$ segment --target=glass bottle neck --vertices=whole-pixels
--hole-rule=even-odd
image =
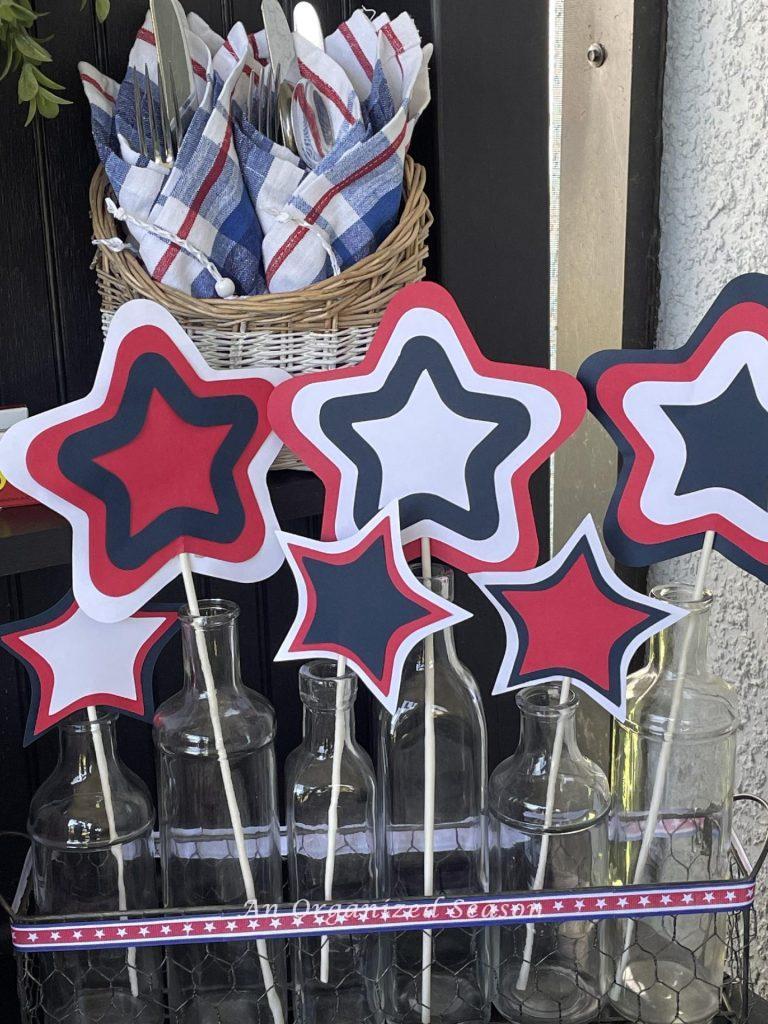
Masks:
[[[332,756],[335,748],[338,728],[336,708],[312,708],[304,706],[304,744],[310,750],[322,756]],[[352,701],[347,698],[342,701],[339,714],[343,723],[343,736],[345,745],[355,740],[355,724]],[[342,679],[339,684],[343,688],[345,684]]]
[[[238,691],[241,685],[236,614],[227,613],[203,615],[196,617],[182,617],[182,638],[185,690],[202,699],[207,699],[206,674],[209,668],[216,687],[217,694],[221,695]]]
[[[69,717],[59,728],[59,766],[73,783],[83,780],[99,770],[98,760],[103,756],[107,769],[116,769],[118,762],[116,748],[115,728],[117,717],[116,713],[103,709],[97,709],[95,721],[89,718],[87,711],[79,712]]]
[[[659,672],[676,676],[681,673],[685,675],[707,675],[707,653],[709,621],[712,599],[711,594],[706,594],[701,600],[693,600],[692,589],[688,586],[673,584],[652,589],[652,595],[687,611],[686,616],[654,636],[651,641],[651,663]]]
[[[317,661],[301,667],[299,678],[299,688],[304,711],[303,724],[303,743],[306,749],[322,757],[332,756],[337,742],[342,741],[347,746],[355,741],[355,724],[353,711],[356,692],[356,678],[351,672],[337,677],[338,666],[331,661]]]
[[[572,692],[565,704],[559,704],[560,690],[559,686],[547,687],[543,686],[521,691],[517,701],[521,714],[519,752],[536,755],[549,759],[554,749],[557,732],[560,724],[562,747],[573,755],[578,753],[575,729],[576,711],[578,704],[578,697]]]

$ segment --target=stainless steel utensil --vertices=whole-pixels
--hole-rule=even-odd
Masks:
[[[282,8],[277,0],[262,0],[261,10],[266,33],[271,65],[275,70],[276,89],[275,90],[277,113],[281,130],[283,144],[296,153],[296,145],[291,122],[291,103],[293,95],[293,86],[290,80],[295,77],[295,68],[298,62],[291,29]]]
[[[321,50],[325,50],[325,41],[320,17],[313,4],[305,0],[301,0],[296,5],[293,12],[293,27],[295,31]]]
[[[154,107],[148,66],[145,65],[143,77],[135,68],[133,75],[134,108],[140,154],[166,169],[170,170],[174,164],[180,142],[180,131],[174,135],[161,93],[160,112],[160,124],[158,125]],[[175,91],[171,85],[171,102],[174,110],[178,110]],[[149,139],[146,134],[143,112],[146,106]],[[180,124],[178,117],[175,124]]]
[[[176,150],[180,147],[185,127],[184,117],[188,122],[194,106],[195,88],[191,57],[188,45],[185,14],[176,0],[150,0],[150,9],[153,22],[161,99],[165,116],[174,129]]]
[[[259,77],[257,82],[255,71],[250,73],[246,106],[246,113],[248,121],[255,125],[261,133],[272,140],[276,139],[279,131],[279,125],[277,121],[276,106],[274,101],[275,85],[273,70],[270,64]],[[279,83],[279,68],[277,78]]]
[[[295,87],[292,104],[292,128],[302,160],[310,167],[314,168],[329,154],[335,143],[332,118],[328,101],[312,83],[302,78]],[[309,129],[308,134],[303,130],[305,123]]]

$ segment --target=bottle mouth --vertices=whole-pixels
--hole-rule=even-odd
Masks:
[[[454,578],[453,570],[449,567],[439,563],[433,563],[432,568],[432,573],[428,576],[424,575],[421,562],[419,561],[413,565],[413,571],[419,582],[433,592],[441,595],[452,594],[453,590]]]
[[[537,716],[555,719],[565,713],[570,715],[574,714],[579,704],[579,697],[572,685],[565,703],[560,703],[561,689],[560,684],[543,684],[526,688],[516,692],[516,702],[522,712]]]
[[[299,673],[299,682],[300,696],[303,703],[320,710],[335,710],[340,685],[345,689],[342,698],[344,706],[349,706],[355,699],[357,684],[357,676],[349,667],[340,675],[338,671],[338,662],[326,659],[317,659],[301,666]]]
[[[59,728],[65,731],[83,733],[92,731],[95,725],[103,726],[117,721],[118,711],[102,705],[95,705],[95,721],[89,717],[87,707],[75,712],[69,715],[59,723]]]
[[[239,607],[236,603],[222,599],[203,599],[198,602],[199,614],[194,615],[186,604],[181,606],[179,610],[179,620],[182,624],[191,626],[197,629],[208,629],[222,626],[236,621],[240,613]]]
[[[704,612],[710,610],[713,600],[713,595],[711,591],[705,590],[702,597],[694,599],[694,586],[689,583],[672,582],[655,586],[651,589],[650,596],[656,599],[684,609],[690,613]]]

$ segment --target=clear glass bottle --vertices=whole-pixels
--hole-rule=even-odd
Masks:
[[[435,738],[434,895],[468,895],[487,891],[487,739],[485,718],[476,681],[457,657],[451,628],[434,634],[434,732]],[[425,797],[425,643],[416,646],[405,663],[397,710],[392,716],[383,711],[380,718],[378,769],[384,809],[386,856],[386,895],[392,898],[424,895]],[[430,1020],[434,1024],[465,1024],[488,1021],[490,1011],[486,933],[482,928],[450,929],[432,931]],[[422,969],[423,933],[417,930],[393,933],[383,979],[387,1020],[392,1024],[421,1024],[424,979]],[[445,598],[453,597],[453,576],[450,570],[436,567],[436,572],[422,583]]]
[[[239,610],[233,603],[219,600],[201,601],[197,617],[184,608],[180,613],[184,661],[184,688],[163,704],[155,715],[154,734],[158,757],[160,843],[164,902],[167,907],[245,906],[248,898],[216,748],[210,705],[195,634],[202,631],[216,687],[219,719],[246,841],[247,856],[259,904],[281,902],[282,884],[274,743],[275,715],[268,701],[241,683],[236,625]],[[285,1007],[285,954],[283,941],[267,940],[268,965],[261,964],[257,943],[232,942],[175,946],[168,949],[169,997],[174,1024],[273,1024],[275,998]]]
[[[115,739],[116,713],[100,707],[91,719],[85,711],[71,715],[59,727],[59,759],[53,771],[36,792],[31,803],[28,821],[34,860],[34,889],[37,912],[42,916],[74,915],[119,911],[122,905],[130,912],[158,906],[152,834],[154,811],[147,788],[117,757]],[[159,1024],[164,1018],[160,951],[152,948],[40,953],[42,1020],[89,1024],[96,1020],[108,1024],[138,1020]]]
[[[608,884],[610,790],[604,773],[579,750],[574,729],[579,697],[572,691],[561,706],[559,686],[536,686],[519,692],[516,699],[521,713],[521,733],[517,751],[493,771],[489,784],[491,889],[496,893],[533,889],[543,847],[545,868],[541,889],[568,890]],[[574,1024],[595,1018],[611,979],[606,955],[604,924],[585,919],[558,923],[546,922],[494,928],[491,940],[495,983],[494,1004],[507,1020],[529,1022],[548,1020]],[[562,749],[552,791],[550,787],[557,728],[561,730]],[[550,826],[545,828],[548,791],[555,794]]]
[[[337,663],[329,661],[314,661],[300,668],[299,685],[304,711],[304,741],[286,761],[288,860],[291,900],[325,901],[329,811],[334,784],[334,763],[337,747],[342,752],[336,763],[338,792],[337,829],[331,891],[333,901],[366,900],[379,897],[379,856],[376,784],[371,760],[355,740],[354,711],[357,681],[352,672],[337,677]],[[381,970],[379,937],[371,934],[332,934],[324,944],[321,936],[304,937],[292,943],[295,1024],[381,1024],[383,1019],[379,981]],[[326,957],[328,979],[323,982],[322,963]]]
[[[691,586],[676,584],[654,588],[653,596],[688,610],[689,615],[652,639],[650,664],[630,678],[627,694],[627,719],[614,733],[613,784],[616,817],[611,859],[615,881],[623,883],[703,882],[727,877],[733,805],[736,735],[739,723],[734,688],[710,672],[707,662],[708,623],[712,600],[709,594],[694,602]],[[615,980],[610,995],[614,1008],[626,1018],[648,1024],[697,1024],[711,1020],[719,1010],[724,970],[726,917],[702,914],[645,918],[633,923],[615,922]],[[664,780],[657,823],[642,858],[647,862],[637,870],[655,787],[660,776]],[[664,747],[668,745],[668,768],[663,771]]]

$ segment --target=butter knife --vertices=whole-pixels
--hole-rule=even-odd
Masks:
[[[150,0],[150,8],[154,29],[161,97],[168,124],[175,124],[178,148],[181,142],[186,122],[191,118],[191,102],[195,95],[195,86],[187,37],[185,15],[177,0]]]
[[[296,5],[293,12],[293,22],[294,30],[320,50],[325,50],[325,42],[320,18],[314,5],[306,0],[301,0]]]

